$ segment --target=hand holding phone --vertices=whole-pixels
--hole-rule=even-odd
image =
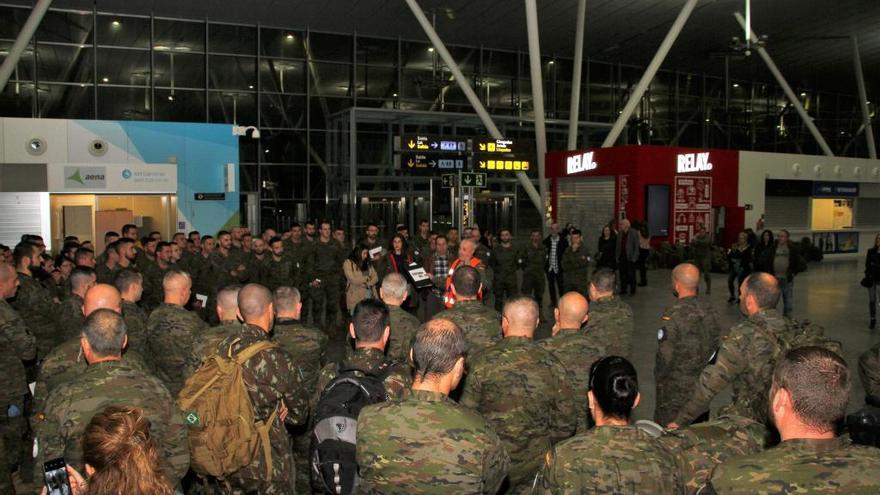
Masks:
[[[44,477],[45,485],[44,492],[48,495],[73,495],[73,491],[71,485],[67,469],[66,463],[63,457],[50,460],[44,463]]]

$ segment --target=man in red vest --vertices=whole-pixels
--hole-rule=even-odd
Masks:
[[[477,295],[478,300],[482,300],[484,292],[491,291],[491,274],[487,266],[481,259],[474,257],[474,253],[476,248],[476,243],[471,239],[463,239],[460,244],[458,253],[458,257],[450,266],[446,281],[446,292],[444,302],[446,308],[451,308],[455,303],[456,298],[452,286],[452,277],[456,268],[460,266],[470,266],[476,269],[480,274],[482,282],[482,288]]]

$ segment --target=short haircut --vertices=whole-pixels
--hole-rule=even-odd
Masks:
[[[171,243],[167,241],[160,241],[156,246],[156,250],[157,252],[162,250],[163,248],[167,247],[171,247]]]
[[[200,236],[200,235],[199,231],[193,230],[194,231],[190,231],[187,235],[188,240],[192,240],[194,236]]]
[[[447,374],[451,372],[459,358],[466,358],[468,351],[468,342],[460,328],[452,321],[444,319],[433,319],[421,325],[414,338],[412,352],[416,376],[421,380],[436,378]]]
[[[238,294],[238,305],[241,316],[246,320],[258,317],[262,315],[273,301],[272,293],[265,287],[259,284],[251,283],[242,287]]]
[[[846,362],[838,355],[825,348],[816,346],[806,346],[790,350],[779,363],[773,373],[772,390],[785,389],[790,394],[794,411],[803,423],[814,429],[824,432],[831,431],[845,415],[849,399],[851,384],[850,375]]]
[[[589,376],[589,390],[593,392],[596,401],[604,414],[609,417],[621,419],[629,419],[638,393],[638,380],[636,371],[632,363],[623,357],[615,356],[607,356],[591,364]]]
[[[35,244],[28,242],[21,242],[16,245],[13,251],[13,261],[16,266],[20,265],[21,261],[27,258],[32,257],[35,252],[37,252],[38,248]]]
[[[467,297],[475,297],[478,293],[481,282],[481,275],[475,268],[465,265],[455,269],[452,278],[452,283],[457,294]]]
[[[582,233],[580,229],[577,229],[575,228],[570,231],[570,234],[575,235],[582,236]]]
[[[71,271],[70,278],[71,287],[75,290],[89,283],[90,280],[96,278],[96,272],[93,268],[85,266],[78,266]]]
[[[119,252],[120,241],[118,240],[117,240],[110,243],[106,246],[105,250],[107,253],[111,253],[118,254]]]
[[[173,286],[178,283],[178,279],[183,279],[189,284],[191,289],[192,284],[192,280],[190,276],[187,272],[177,269],[170,269],[164,275],[162,284],[163,288],[166,292]]]
[[[280,286],[274,291],[273,296],[274,304],[276,311],[293,311],[301,300],[301,296],[300,292],[297,288],[286,286]]]
[[[279,242],[283,242],[282,238],[278,236],[274,236],[268,241],[268,245],[271,247],[274,243]]]
[[[218,239],[223,236],[227,235],[231,235],[229,231],[223,230],[219,230],[221,231],[218,231],[216,236]]]
[[[747,293],[754,298],[760,309],[770,309],[775,308],[778,304],[781,294],[779,283],[775,276],[765,273],[756,273],[747,277],[746,282]]]
[[[124,224],[121,230],[123,236],[129,236],[125,235],[132,230],[137,230],[137,226],[133,224]]]
[[[407,294],[408,287],[407,280],[400,273],[390,273],[384,277],[381,286],[382,292],[387,296],[394,299],[405,299]]]
[[[117,246],[117,250],[121,250],[122,249],[124,245],[131,244],[135,244],[135,240],[130,238],[124,237],[122,237],[116,241]]]
[[[86,260],[91,257],[94,258],[94,251],[87,248],[82,247],[77,250],[74,259],[75,264],[79,265],[83,264],[81,262]]]
[[[376,299],[369,298],[361,301],[355,306],[352,316],[352,322],[354,326],[354,332],[357,340],[366,343],[374,343],[381,340],[385,329],[390,325],[389,309],[385,303]]]
[[[238,307],[238,295],[241,289],[241,286],[237,284],[231,284],[219,290],[216,297],[217,299],[217,306],[226,311],[235,311]]]
[[[130,268],[124,268],[115,275],[114,281],[114,285],[120,293],[125,293],[131,288],[132,284],[143,283],[143,275],[140,273]]]
[[[97,309],[85,319],[82,334],[87,340],[93,352],[99,357],[117,356],[121,355],[126,335],[126,327],[122,315],[109,309]]]
[[[118,233],[114,231],[106,231],[104,235],[104,239],[106,240],[113,237],[119,237],[119,233]]]
[[[527,327],[534,330],[537,326],[537,322],[540,317],[540,310],[536,301],[531,297],[524,295],[517,295],[507,300],[504,304],[502,314],[514,327]]]
[[[591,281],[592,285],[596,288],[596,290],[603,293],[608,292],[614,292],[616,281],[616,274],[611,268],[602,268],[595,271],[592,276]]]

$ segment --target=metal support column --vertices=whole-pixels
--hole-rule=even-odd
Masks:
[[[467,99],[472,106],[486,128],[494,139],[503,139],[503,136],[480,101],[455,61],[425,15],[421,8],[416,0],[405,0],[408,6],[428,37],[437,52],[452,73]],[[515,175],[539,212],[543,215],[544,209],[540,195],[526,174],[518,171]]]
[[[834,154],[800,101],[779,70],[765,49],[759,45],[755,45],[755,49],[763,60],[772,74],[779,84],[801,118],[803,122],[819,145],[825,155],[830,156],[834,156]],[[733,15],[741,27],[745,28],[745,21],[742,15],[738,12]],[[757,35],[752,31],[750,36],[754,39],[759,39]]]
[[[630,95],[624,107],[602,145],[603,148],[613,146],[619,137],[625,126],[657,72],[699,0],[687,0],[684,6],[665,37],[642,77]]]
[[[357,162],[357,122],[354,108],[349,109],[349,206],[349,229],[353,239],[356,232],[356,212],[357,170],[356,166]]]
[[[575,39],[573,72],[569,118],[567,149],[572,150],[576,149],[577,145],[577,135],[580,103],[581,83],[584,36],[586,8],[586,0],[578,0],[578,4]]]
[[[538,209],[542,214],[542,222],[543,230],[546,230],[548,224],[545,213],[545,207],[548,196],[548,191],[545,170],[545,158],[547,150],[543,82],[541,63],[537,9],[537,0],[525,0],[526,18],[530,65],[531,87],[533,103],[539,186],[541,205]]]
[[[868,105],[866,90],[857,36],[852,36],[853,59],[861,109],[862,113],[869,158],[873,159],[877,158],[876,148]]]
[[[23,26],[4,61],[0,67],[0,93],[4,90],[6,85],[19,61],[27,45],[33,37],[52,1],[53,0],[38,0],[27,20]],[[36,88],[34,93],[36,96]]]

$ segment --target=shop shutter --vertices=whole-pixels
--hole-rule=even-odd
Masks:
[[[41,234],[41,196],[48,193],[26,192],[17,193],[0,193],[0,242],[12,248],[21,240],[21,236],[25,233]]]
[[[614,218],[615,186],[615,179],[611,177],[599,178],[576,178],[562,179],[558,181],[558,220],[561,226],[570,223],[581,230],[584,236],[584,243],[590,253],[594,253],[602,227]]]
[[[880,226],[880,199],[859,197],[856,201],[854,227],[859,228]]]
[[[774,196],[766,196],[765,201],[765,226],[775,228],[804,229],[810,229],[810,197]]]

